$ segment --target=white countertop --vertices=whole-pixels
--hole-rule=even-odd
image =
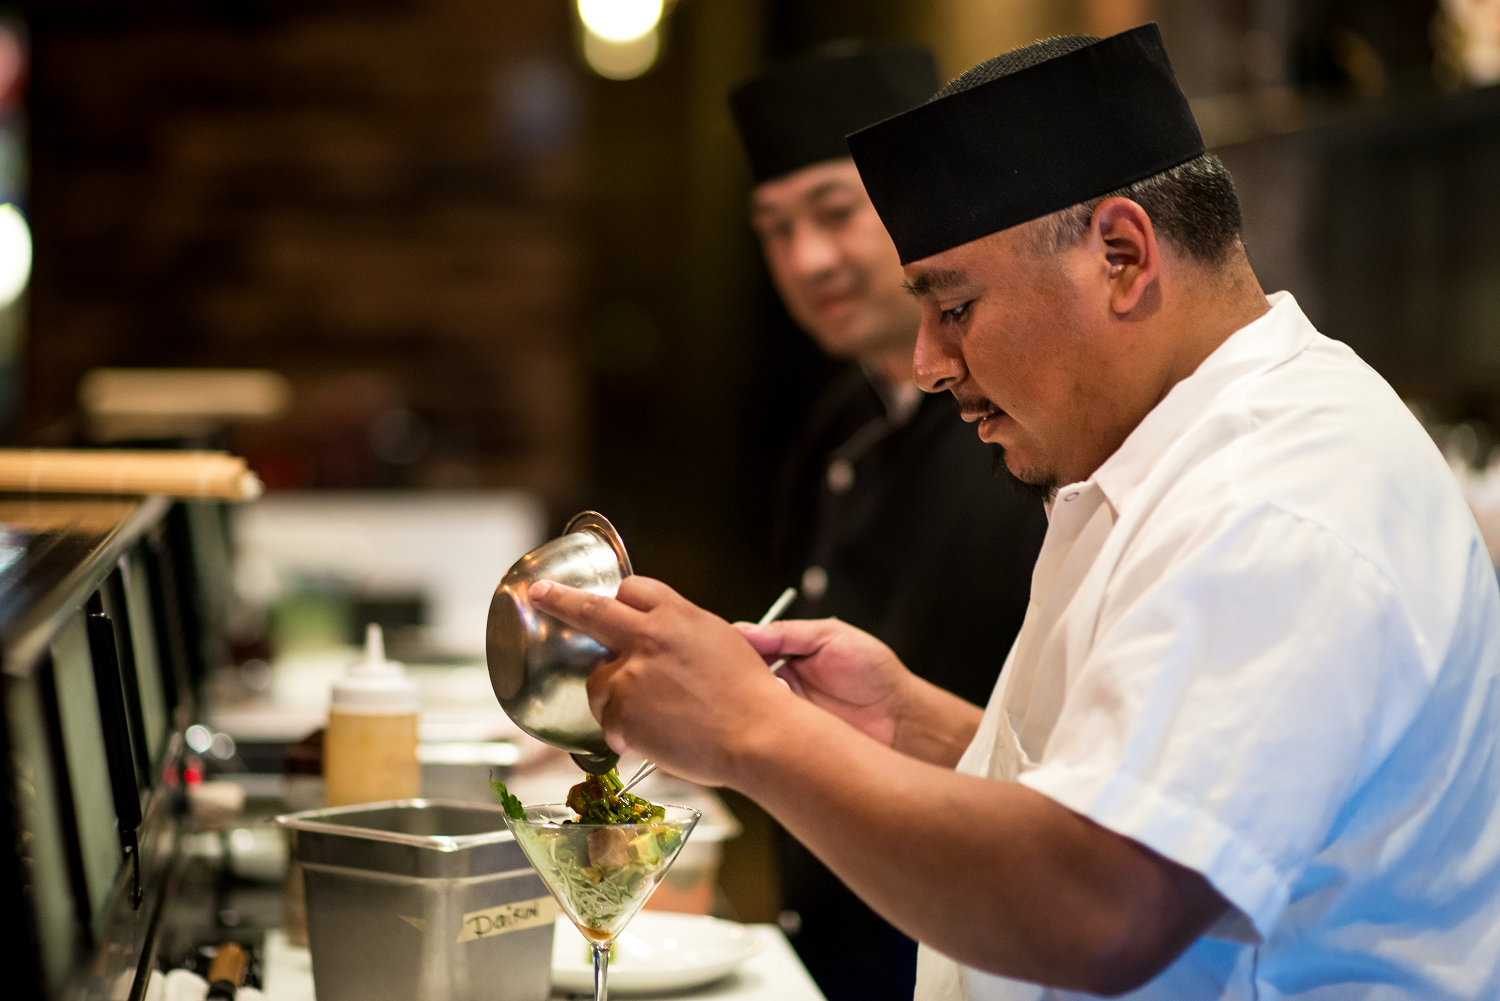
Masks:
[[[718,1001],[824,1001],[823,997],[779,928],[774,925],[748,925],[762,940],[763,948],[734,974],[707,986],[671,994],[672,1001],[698,1001],[703,998]],[[316,1001],[308,949],[291,946],[281,931],[267,933],[264,957],[264,992],[266,1001]],[[566,998],[571,995],[557,993],[554,998]]]

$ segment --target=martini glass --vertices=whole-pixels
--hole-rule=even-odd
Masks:
[[[610,948],[618,935],[641,908],[666,873],[701,814],[689,808],[666,805],[663,819],[626,824],[589,824],[572,822],[575,812],[563,803],[525,807],[525,820],[505,816],[505,821],[546,887],[592,947],[596,1001],[607,1001],[607,976]]]

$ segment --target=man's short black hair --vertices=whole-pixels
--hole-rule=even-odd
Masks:
[[[1108,197],[1125,197],[1140,204],[1151,219],[1157,234],[1185,253],[1207,263],[1221,263],[1240,239],[1242,228],[1241,211],[1229,172],[1218,158],[1207,152],[1193,159],[1135,183],[1050,214],[1025,225],[1033,227],[1035,247],[1042,252],[1056,252],[1076,245],[1087,233],[1095,208]],[[939,90],[931,99],[935,101],[1091,45],[1099,40],[1085,35],[1046,39],[1006,53],[975,66]]]
[[[941,88],[929,99],[930,103],[970,89],[1099,42],[1099,38],[1092,36],[1065,36],[1045,39],[989,59],[971,68]]]
[[[1208,153],[1135,183],[1032,221],[1036,249],[1052,253],[1077,245],[1088,231],[1096,207],[1108,197],[1125,197],[1139,204],[1150,218],[1157,234],[1178,249],[1207,264],[1222,263],[1240,240],[1242,225],[1240,207],[1228,170],[1216,156]]]

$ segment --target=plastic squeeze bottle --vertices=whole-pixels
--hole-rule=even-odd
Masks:
[[[419,699],[417,685],[405,676],[402,664],[385,660],[382,631],[377,623],[368,626],[363,660],[352,665],[345,677],[334,683],[324,747],[325,800],[329,807],[378,801],[414,798],[420,795],[420,768],[417,756]]]

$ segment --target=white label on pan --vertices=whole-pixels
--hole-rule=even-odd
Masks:
[[[457,941],[461,943],[549,924],[555,919],[559,909],[555,900],[550,895],[530,900],[519,901],[465,914]]]

